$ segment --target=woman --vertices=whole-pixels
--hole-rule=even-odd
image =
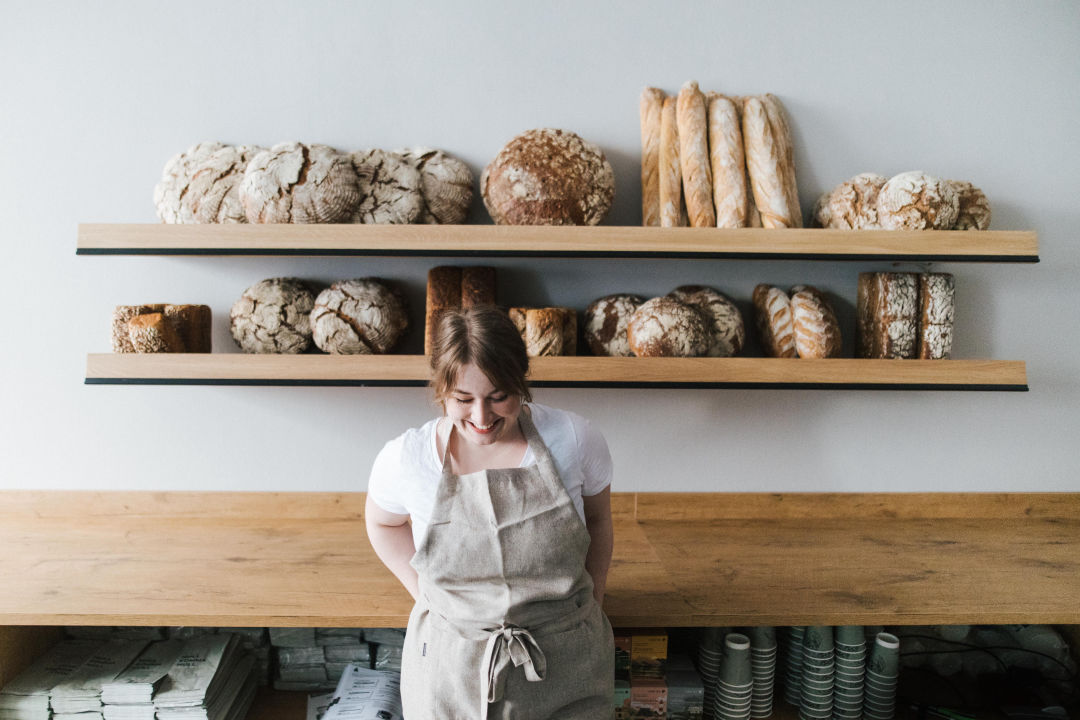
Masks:
[[[402,659],[403,715],[410,720],[458,720],[482,718],[596,719],[612,712],[614,650],[610,624],[601,609],[612,546],[610,502],[611,459],[603,436],[576,414],[530,403],[525,346],[509,318],[496,308],[482,307],[445,314],[431,354],[432,386],[446,414],[387,443],[375,461],[368,487],[365,524],[374,550],[414,597]]]

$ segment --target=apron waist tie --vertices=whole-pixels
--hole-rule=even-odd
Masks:
[[[486,720],[488,716],[488,705],[502,698],[507,673],[512,665],[516,667],[523,667],[527,680],[531,682],[542,681],[546,674],[546,658],[533,636],[526,628],[512,626],[492,630],[487,641],[481,669],[481,719]]]

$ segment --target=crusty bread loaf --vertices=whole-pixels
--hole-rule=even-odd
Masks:
[[[276,145],[255,155],[247,165],[238,193],[248,221],[254,223],[346,223],[359,205],[361,198],[357,176],[349,157],[326,145],[291,142]]]
[[[362,278],[335,282],[316,297],[310,319],[314,342],[319,349],[332,354],[384,354],[390,351],[402,336],[408,325],[408,317],[403,297],[400,293],[378,278]]]
[[[713,194],[717,228],[739,228],[747,226],[748,204],[744,147],[738,109],[731,98],[715,93],[707,93],[708,109],[709,145],[713,185]]]
[[[823,293],[812,287],[794,287],[790,298],[795,344],[799,358],[817,359],[839,357],[842,348],[841,333],[840,326],[834,311]]]
[[[677,120],[677,99],[672,97],[666,97],[662,106],[659,163],[660,227],[674,227],[685,225],[685,217],[682,211],[682,178]]]
[[[128,324],[131,319],[139,315],[153,313],[164,313],[165,304],[147,304],[143,305],[126,305],[116,306],[112,314],[111,327],[111,339],[112,353],[132,353],[136,352],[130,338]]]
[[[697,285],[684,285],[673,290],[669,296],[699,310],[705,318],[710,341],[706,355],[710,357],[730,357],[740,353],[745,344],[745,328],[742,316],[735,304],[721,292],[713,288]]]
[[[758,284],[753,293],[753,301],[756,312],[756,319],[763,350],[767,356],[775,358],[794,358],[797,354],[790,300],[786,294],[778,288],[765,284]]]
[[[785,179],[786,171],[784,166],[783,149],[774,135],[774,130],[765,105],[761,98],[752,96],[744,99],[742,125],[747,167],[755,204],[761,215],[762,225],[766,228],[777,228],[796,227],[794,218],[798,214],[789,205],[789,197]]]
[[[857,316],[866,336],[858,340],[859,351],[862,356],[877,359],[904,359],[916,357],[918,348],[919,306],[918,275],[914,273],[873,273],[864,288],[861,275],[858,301]]]
[[[421,175],[416,163],[400,154],[379,149],[356,150],[348,156],[356,175],[361,198],[350,218],[352,223],[373,224],[407,224],[418,221],[425,209]]]
[[[428,272],[425,311],[425,339],[424,344],[425,354],[430,354],[438,329],[441,316],[445,311],[460,308],[462,299],[462,268],[454,266],[439,266],[431,268]]]
[[[461,267],[461,297],[460,301],[461,307],[466,309],[483,305],[496,305],[496,271],[494,267],[482,266]]]
[[[864,272],[858,274],[856,305],[856,343],[855,354],[857,358],[871,358],[871,348],[873,309],[872,295],[874,290],[876,272]]]
[[[776,144],[779,161],[779,172],[790,214],[790,223],[787,227],[803,227],[802,216],[797,187],[792,136],[785,111],[779,99],[770,93],[761,96],[772,131],[772,135]]]
[[[465,163],[442,150],[420,146],[398,149],[397,154],[409,161],[419,173],[424,208],[416,222],[427,224],[462,224],[466,221],[473,197],[473,173]]]
[[[483,171],[481,178],[481,191],[485,205],[496,224],[521,225],[596,225],[606,216],[611,207],[615,191],[613,170],[600,148],[570,131],[544,128],[523,132],[508,142]]]
[[[196,304],[164,305],[163,314],[172,323],[180,338],[183,346],[183,352],[190,353],[211,353],[212,323],[211,310],[209,306]]]
[[[698,357],[707,354],[710,344],[710,336],[705,318],[698,310],[671,297],[658,297],[647,301],[637,308],[631,318],[627,331],[628,341],[633,354],[640,357]]]
[[[948,182],[919,171],[910,171],[893,176],[881,187],[877,203],[878,221],[883,229],[896,230],[952,229],[959,213],[959,196]]]
[[[296,278],[270,278],[259,282],[245,290],[230,310],[230,328],[233,338],[245,353],[277,353],[294,354],[303,352],[309,348],[311,340],[310,314],[314,304],[314,296],[304,281]]]
[[[955,280],[951,274],[941,273],[924,273],[919,276],[919,305],[920,322],[918,355],[919,359],[947,359],[951,357],[955,311]]]
[[[825,196],[825,201],[815,206],[815,224],[821,227],[844,229],[876,229],[880,227],[877,214],[877,206],[878,196],[887,179],[883,176],[873,173],[861,173],[840,184]]]
[[[958,216],[952,229],[961,230],[988,230],[991,219],[991,211],[989,203],[983,191],[966,181],[948,180],[947,182],[958,195]]]
[[[716,227],[716,219],[713,203],[712,173],[709,152],[707,114],[705,99],[696,82],[690,81],[683,85],[677,97],[676,114],[680,147],[680,162],[689,223],[693,227]]]
[[[634,312],[645,301],[641,297],[630,294],[613,294],[596,299],[585,309],[584,332],[586,343],[595,356],[633,356],[627,336],[627,328]]]
[[[639,103],[640,111],[641,163],[642,221],[643,226],[660,226],[659,166],[661,123],[661,116],[665,93],[658,88],[646,87],[642,92]]]
[[[558,307],[530,308],[515,307],[509,309],[509,315],[520,333],[525,344],[527,355],[531,357],[548,356],[575,355],[577,331],[576,313],[572,308]]]
[[[135,353],[175,353],[184,351],[182,342],[171,321],[166,318],[163,313],[148,313],[135,316],[128,323],[128,334]]]

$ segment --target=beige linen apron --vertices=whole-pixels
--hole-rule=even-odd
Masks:
[[[483,471],[456,477],[450,470],[447,451],[430,524],[411,563],[418,573],[420,596],[411,614],[402,657],[402,700],[405,720],[548,720],[594,720],[612,715],[614,652],[611,626],[593,596],[593,583],[584,566],[590,537],[556,471],[552,458],[525,410],[519,416],[520,427],[537,460],[534,466]]]

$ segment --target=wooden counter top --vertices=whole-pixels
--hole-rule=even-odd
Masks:
[[[624,493],[615,495],[615,552],[605,609],[616,626],[780,625],[813,624],[1080,623],[1080,494],[812,494]],[[371,551],[363,526],[363,493],[52,492],[3,491],[0,500],[0,625],[405,626],[412,601]]]

